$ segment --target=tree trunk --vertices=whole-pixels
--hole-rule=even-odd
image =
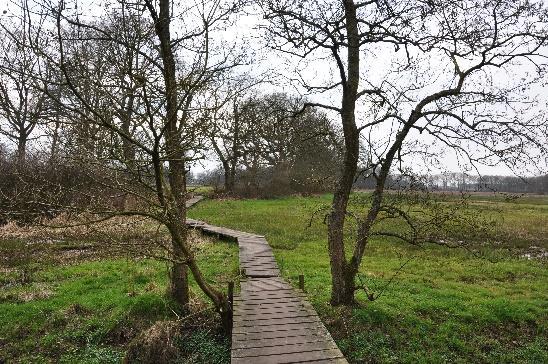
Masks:
[[[227,184],[228,189],[231,193],[234,192],[235,182],[235,177],[236,171],[235,164],[233,161],[230,166],[229,172],[228,175],[229,180],[228,181],[228,186]],[[233,157],[234,161],[236,158],[234,155]]]
[[[186,311],[188,307],[189,299],[188,269],[187,265],[183,263],[178,262],[174,262],[171,269],[171,273],[170,278],[171,278],[170,287],[170,295],[176,302],[180,304],[182,308]],[[172,242],[172,246],[174,251],[174,259],[184,259],[182,251],[178,245]]]
[[[26,148],[27,142],[27,135],[23,134],[21,134],[18,139],[16,157],[17,162],[20,166],[26,162],[26,152],[27,146]]]
[[[229,181],[228,185],[230,193],[234,191],[235,183],[236,168],[238,161],[240,157],[239,153],[240,151],[240,115],[238,109],[238,105],[236,100],[233,105],[234,122],[234,126],[232,146],[232,157],[230,161],[229,172]]]
[[[199,287],[212,301],[224,322],[228,325],[228,319],[232,315],[227,297],[222,293],[213,288],[205,279],[197,264],[192,251],[188,245],[186,221],[186,191],[184,151],[182,147],[180,131],[178,127],[178,97],[175,61],[171,46],[170,29],[170,0],[159,0],[160,11],[158,15],[151,2],[147,2],[147,6],[155,19],[155,31],[159,39],[162,59],[164,68],[163,72],[166,96],[166,131],[165,135],[168,166],[168,174],[169,188],[164,189],[159,182],[161,192],[166,192],[165,195],[159,192],[159,198],[165,205],[168,221],[167,226],[170,232],[175,252],[180,251],[184,257],[187,265]],[[163,178],[160,163],[155,167],[157,178]],[[179,279],[177,283],[188,284],[187,280]],[[182,289],[188,290],[188,286]]]
[[[343,171],[333,198],[331,213],[329,217],[328,232],[328,245],[330,256],[330,261],[332,281],[331,305],[349,304],[353,303],[354,297],[354,275],[348,274],[347,262],[345,254],[344,233],[344,226],[348,202],[355,175],[357,170],[357,166],[359,150],[359,145],[358,130],[353,132],[349,131],[347,136],[345,136],[345,143],[346,147],[345,151]]]
[[[332,207],[328,223],[328,243],[332,280],[331,305],[352,304],[354,300],[355,283],[354,279],[355,275],[348,271],[348,266],[345,254],[344,233],[344,226],[348,202],[356,171],[359,155],[359,133],[355,120],[355,106],[359,81],[359,35],[354,2],[350,0],[345,0],[346,30],[348,37],[348,45],[346,81],[343,85],[343,93],[341,109],[341,119],[343,127],[345,149],[342,173],[333,198]],[[344,74],[343,69],[340,74]]]
[[[55,121],[54,131],[53,132],[51,145],[50,156],[50,160],[49,158],[50,165],[55,165],[57,161],[58,155],[59,132],[60,124],[60,123],[58,116]]]
[[[228,161],[224,160],[222,160],[223,169],[224,173],[224,189],[225,193],[232,193],[233,191],[233,186],[231,178],[231,174],[230,167]]]
[[[184,165],[184,154],[182,150],[180,137],[177,126],[177,92],[175,62],[171,47],[170,30],[170,0],[162,0],[159,2],[160,8],[159,17],[155,25],[157,34],[160,41],[161,54],[164,67],[164,78],[166,97],[166,131],[165,135],[168,164],[169,191],[166,197],[166,203],[170,219],[173,249],[174,259],[181,260],[177,255],[182,254],[184,258],[188,260],[188,253],[184,249],[184,245],[187,241],[185,196],[186,188],[183,177],[185,172]],[[178,294],[172,298],[184,306],[188,304],[188,285],[187,269],[182,267],[179,263],[175,263],[172,270],[171,282],[172,294]]]

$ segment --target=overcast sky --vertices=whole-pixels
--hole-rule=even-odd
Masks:
[[[316,85],[330,83],[337,75],[330,59],[320,59],[304,61],[270,49],[258,28],[264,21],[258,12],[251,11],[246,15],[239,15],[234,25],[223,31],[213,35],[219,41],[237,44],[255,55],[255,63],[240,72],[255,76],[267,73],[277,76],[272,78],[275,82],[260,86],[260,92],[278,92],[282,91],[294,94],[304,94],[304,89],[290,80],[299,76]],[[387,48],[380,48],[367,55],[367,62],[363,63],[362,69],[364,77],[374,84],[381,82],[389,70],[389,66],[393,59],[402,56]],[[439,168],[434,168],[429,172],[436,173],[444,170],[451,171],[461,171],[469,168],[463,161],[458,159],[454,152],[433,144],[433,139],[417,133],[414,137],[430,148],[439,148],[442,163]],[[90,18],[99,16],[105,11],[105,5],[114,2],[110,0],[78,0],[79,12],[85,17]],[[336,106],[340,106],[340,89],[333,92],[317,95],[305,95],[310,100]],[[534,113],[544,114],[546,109],[548,90],[545,83],[541,86],[537,86],[530,91],[531,96],[536,95],[542,105]],[[504,165],[492,167],[477,165],[481,174],[498,174],[505,175],[512,174],[511,170]],[[410,158],[404,162],[418,170],[424,171],[434,166],[427,161],[423,163],[415,158]],[[390,133],[391,125],[384,125],[374,130],[373,134],[381,143]],[[212,154],[209,159],[195,165],[192,171],[199,172],[217,165]],[[444,61],[431,58],[428,64],[431,70],[442,69],[447,66]],[[546,173],[546,163],[540,165],[532,166],[525,174],[535,174]],[[358,111],[357,119],[358,123],[367,121],[364,116],[368,110],[363,109]],[[9,12],[14,7],[9,5],[20,0],[10,0],[7,4],[0,5],[0,11],[5,9]],[[496,75],[497,81],[504,85],[509,80],[505,79],[506,74],[502,73]],[[338,115],[331,113],[332,120],[336,124],[340,123]],[[526,67],[518,72],[523,73],[532,71]],[[173,10],[177,15],[177,1]],[[367,108],[367,104],[362,107]]]
[[[239,17],[237,24],[223,33],[223,38],[230,41],[243,42],[254,50],[258,56],[257,63],[253,65],[253,72],[258,73],[263,71],[278,75],[276,83],[262,86],[263,92],[276,91],[283,91],[305,95],[304,89],[291,79],[302,77],[310,83],[315,85],[328,84],[339,77],[331,59],[304,60],[270,49],[259,29],[260,24],[265,24],[259,12]],[[412,158],[405,160],[406,164],[418,171],[437,173],[446,171],[475,173],[475,170],[452,150],[435,143],[432,137],[416,133],[413,140],[419,140],[430,148],[437,148],[439,152],[441,165],[437,166],[432,165],[429,161],[422,161]],[[386,73],[390,71],[389,66],[394,57],[403,56],[403,50],[396,56],[390,46],[377,50],[362,61],[362,70],[365,78],[376,84],[381,82]],[[548,104],[548,89],[546,82],[533,86],[524,96],[538,99],[540,106],[531,112],[534,114],[539,113],[544,114]],[[515,78],[524,77],[529,73],[534,73],[534,67],[529,64],[517,70],[515,74],[509,75],[504,72],[492,73],[496,83],[502,87],[510,85]],[[305,94],[309,100],[340,107],[340,88],[331,93],[315,94]],[[515,173],[503,163],[493,166],[475,164],[481,174],[511,175]],[[522,171],[527,175],[535,175],[547,173],[546,158],[542,164],[530,165],[527,171]],[[447,60],[438,59],[434,56],[428,59],[427,66],[433,70],[442,69],[448,66]],[[384,124],[373,132],[379,136],[379,140],[390,134],[391,125]],[[196,166],[195,171],[201,171],[216,165],[215,160],[208,160]],[[332,120],[335,124],[340,124],[339,116],[335,113],[331,113]],[[368,121],[359,119],[362,114],[358,110],[357,123]],[[437,72],[432,71],[432,77],[439,77]],[[526,118],[531,115],[521,115]]]

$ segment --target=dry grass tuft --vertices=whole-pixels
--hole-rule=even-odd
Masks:
[[[174,362],[180,355],[179,350],[176,345],[176,341],[178,334],[180,323],[173,321],[159,321],[147,330],[143,332],[129,344],[126,355],[123,360],[123,363],[140,363],[144,364],[163,363],[167,363]]]

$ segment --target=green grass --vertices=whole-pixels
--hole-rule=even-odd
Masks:
[[[32,275],[32,283],[25,285],[19,284],[17,271],[10,271],[2,276],[0,283],[2,290],[0,297],[0,357],[10,362],[65,363],[120,363],[129,340],[158,320],[176,320],[177,305],[166,297],[167,267],[165,263],[148,259],[130,260],[119,258],[108,258],[99,260],[59,266],[46,266]],[[222,242],[209,242],[199,248],[198,257],[206,277],[221,284],[220,288],[225,289],[223,282],[230,280],[238,273],[237,249],[235,245]],[[203,362],[203,358],[212,355],[215,359],[212,363],[223,363],[228,361],[229,356],[227,343],[216,338],[214,334],[208,332],[209,328],[203,332],[199,330],[192,334],[189,339],[181,344],[181,349],[190,359],[186,362]],[[195,303],[203,307],[204,297],[192,281],[191,292]],[[207,347],[211,353],[200,353],[196,347]]]
[[[314,197],[291,197],[269,200],[205,200],[190,211],[190,216],[216,224],[265,235],[273,247],[283,275],[296,286],[298,274],[305,274],[307,294],[348,359],[355,363],[436,363],[440,362],[547,363],[548,261],[521,257],[533,245],[548,249],[548,197],[527,197],[515,200],[497,196],[473,195],[467,208],[473,215],[495,222],[482,236],[464,228],[447,231],[460,239],[470,240],[473,248],[482,258],[461,249],[448,249],[432,245],[416,248],[386,238],[373,240],[367,248],[360,275],[362,282],[382,296],[375,301],[368,302],[362,292],[358,293],[359,305],[354,307],[332,307],[328,304],[330,292],[329,258],[326,247],[326,227],[322,222],[332,196],[325,195]],[[135,260],[112,257],[61,264],[62,259],[47,264],[48,254],[41,256],[40,264],[30,264],[28,253],[22,257],[18,270],[1,270],[0,278],[0,358],[9,362],[64,363],[119,363],[130,339],[159,320],[176,319],[177,306],[165,296],[167,267],[163,262],[141,259]],[[227,281],[234,280],[238,273],[237,246],[229,243],[211,242],[199,247],[198,258],[206,276],[224,290]],[[229,361],[228,343],[209,328],[191,330],[179,344],[186,363],[225,363]],[[0,253],[13,256],[15,252],[27,249],[24,241],[0,241]],[[368,206],[368,194],[354,194],[351,209],[357,212]],[[31,272],[31,284],[20,284],[20,271],[23,266],[38,270]],[[199,309],[204,307],[205,298],[193,283],[193,301]],[[408,258],[412,258],[387,287],[385,285]],[[453,195],[441,203],[449,206],[457,201]],[[402,229],[398,224],[390,224],[391,229]]]
[[[329,259],[326,247],[326,227],[322,222],[330,195],[309,198],[293,197],[270,200],[241,200],[203,201],[190,212],[191,217],[205,220],[211,223],[265,235],[273,247],[283,275],[296,285],[298,274],[305,274],[308,296],[349,360],[356,363],[370,362],[395,363],[436,362],[548,363],[547,331],[548,315],[548,273],[545,260],[529,260],[519,256],[531,245],[547,248],[548,232],[548,199],[507,201],[487,196],[475,197],[468,207],[474,214],[494,220],[494,224],[482,238],[497,245],[484,245],[485,241],[472,241],[472,247],[485,256],[479,257],[465,250],[430,246],[418,248],[385,238],[373,240],[368,246],[360,273],[363,283],[378,293],[383,291],[381,297],[372,302],[367,301],[363,293],[358,293],[359,305],[351,308],[333,308],[328,304],[330,291]],[[462,238],[477,239],[476,233],[464,229],[454,231]],[[352,209],[359,211],[367,199],[362,195],[354,199]],[[383,288],[404,262],[412,258],[388,286]],[[448,199],[447,204],[455,202]]]
[[[215,191],[213,187],[211,186],[195,185],[191,185],[193,186],[187,186],[187,190],[195,194],[198,194],[206,196],[210,196],[214,195]]]

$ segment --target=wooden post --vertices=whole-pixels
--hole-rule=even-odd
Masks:
[[[234,283],[235,282],[232,281],[228,282],[228,299],[230,303],[231,309],[233,305],[234,289]]]
[[[304,280],[304,275],[302,274],[298,276],[299,280],[299,288],[303,291],[305,290],[304,283],[305,285]]]

